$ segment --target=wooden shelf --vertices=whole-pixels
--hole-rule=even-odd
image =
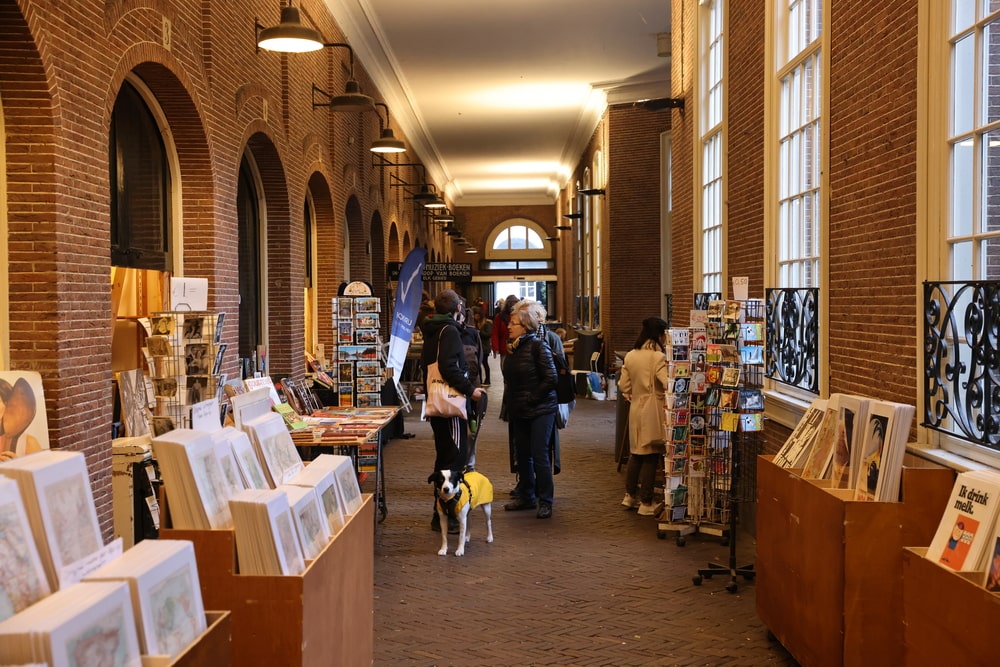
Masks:
[[[373,651],[374,533],[371,527],[374,519],[374,498],[368,494],[361,510],[351,517],[341,532],[331,540],[316,559],[308,562],[304,574],[295,576],[251,576],[238,574],[234,531],[230,530],[161,530],[160,538],[190,540],[194,545],[205,608],[230,610],[232,619],[232,665],[265,664],[315,666],[372,664]]]
[[[997,660],[997,643],[995,634],[1000,624],[1000,596],[989,592],[981,586],[982,573],[957,573],[924,558],[927,548],[905,548],[903,552],[903,600],[904,662],[908,665],[938,664],[945,665],[980,665],[995,664]]]
[[[758,481],[756,606],[758,615],[783,646],[803,665],[893,665],[902,663],[903,644],[902,603],[902,562],[904,545],[929,544],[952,489],[954,472],[943,468],[904,468],[902,480],[903,502],[894,503],[850,501],[851,491],[825,488],[821,482],[801,478],[796,471],[780,468],[767,456],[758,457]]]

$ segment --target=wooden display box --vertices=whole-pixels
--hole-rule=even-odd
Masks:
[[[901,503],[853,501],[849,490],[823,488],[823,482],[802,479],[796,472],[776,466],[770,456],[758,457],[756,572],[756,611],[769,630],[802,665],[901,665],[903,649],[902,602],[902,555],[904,545],[930,544],[953,486],[954,472],[944,468],[903,468]]]
[[[238,574],[235,536],[232,530],[161,530],[161,539],[191,540],[194,545],[205,608],[230,610],[232,620],[232,665],[295,665],[325,667],[332,665],[369,665],[373,659],[374,533],[371,527],[374,519],[373,498],[367,493],[362,509],[352,516],[340,533],[331,540],[316,559],[308,562],[304,574],[295,576],[251,576]]]
[[[206,613],[207,629],[188,648],[172,660],[165,656],[142,656],[142,667],[201,667],[208,664],[214,667],[228,667],[232,666],[231,651],[231,622],[230,613],[226,611],[222,612],[210,611]]]
[[[938,664],[943,665],[983,665],[996,664],[998,658],[996,632],[1000,625],[1000,596],[986,591],[982,586],[983,573],[957,573],[926,559],[926,548],[906,548],[903,552],[903,603],[904,659],[906,665]]]

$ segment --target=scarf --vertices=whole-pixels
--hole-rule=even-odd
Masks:
[[[533,333],[527,333],[516,339],[508,339],[507,344],[508,353],[513,354],[517,348],[518,348],[522,341],[534,335]]]

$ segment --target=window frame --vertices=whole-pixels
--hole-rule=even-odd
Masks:
[[[817,133],[819,159],[815,179],[818,184],[817,229],[814,256],[817,260],[816,274],[812,285],[785,285],[781,283],[776,251],[769,254],[769,260],[764,265],[764,281],[766,286],[781,287],[818,287],[819,333],[817,342],[819,347],[819,396],[826,396],[829,392],[829,375],[824,369],[829,368],[829,285],[828,258],[829,128],[829,112],[830,50],[829,46],[830,2],[819,0],[766,0],[765,56],[766,66],[764,105],[765,114],[764,225],[764,247],[779,250],[783,240],[779,224],[779,201],[782,172],[780,157],[782,94],[783,78],[808,58],[817,58],[821,81],[812,91],[821,98],[813,105],[819,127]],[[767,379],[764,387],[768,397],[768,417],[790,428],[796,424],[816,395],[805,390]],[[818,2],[821,6],[817,37],[792,57],[789,41],[789,7],[801,6],[803,2]]]

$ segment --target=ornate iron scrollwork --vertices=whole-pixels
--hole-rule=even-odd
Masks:
[[[998,351],[998,332],[1000,328],[1000,281],[946,282],[929,282],[924,282],[924,376],[925,386],[922,425],[992,449],[1000,449],[1000,355]]]
[[[794,386],[815,394],[819,393],[818,367],[819,363],[818,322],[818,288],[767,288],[766,294],[766,376],[770,379]]]

